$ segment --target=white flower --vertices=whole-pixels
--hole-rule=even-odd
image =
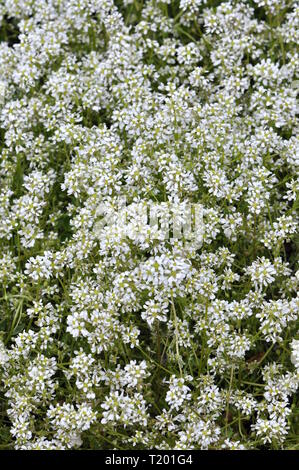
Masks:
[[[169,384],[169,389],[166,395],[166,401],[172,409],[178,410],[184,402],[186,400],[191,400],[190,388],[185,384],[185,378],[177,378],[173,375],[170,379]],[[190,380],[190,377],[187,377],[187,380]]]
[[[256,260],[258,261],[253,262],[251,266],[247,267],[245,270],[250,276],[253,282],[256,287],[260,287],[267,286],[272,283],[275,279],[276,271],[274,267],[269,260],[263,257]]]
[[[291,343],[292,352],[291,355],[291,360],[293,364],[294,364],[297,369],[299,369],[299,340],[295,340],[295,338]]]

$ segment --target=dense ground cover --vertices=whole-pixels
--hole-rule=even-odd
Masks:
[[[218,1],[214,0],[0,0],[0,250],[0,449],[152,449],[298,449],[298,388],[299,372],[297,242],[298,146],[296,108],[299,4],[291,0]],[[185,222],[199,204],[202,210],[202,234],[175,236],[172,226],[168,236],[163,236],[162,212],[172,211]],[[125,200],[128,214],[101,225],[107,209],[118,210],[120,200]],[[160,224],[154,227],[139,211],[140,207],[157,208]]]

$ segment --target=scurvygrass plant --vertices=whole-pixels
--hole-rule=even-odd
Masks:
[[[299,376],[297,229],[298,225],[298,145],[297,94],[299,3],[292,0],[133,0],[0,0],[0,449],[298,449],[299,414],[297,389]],[[193,228],[192,211],[200,206],[202,230],[190,239],[184,227]],[[174,236],[175,229],[162,214],[174,212],[181,236]],[[125,201],[126,217],[118,215],[119,200]],[[147,217],[152,208],[157,211],[152,225]],[[115,213],[107,224],[107,213]]]

